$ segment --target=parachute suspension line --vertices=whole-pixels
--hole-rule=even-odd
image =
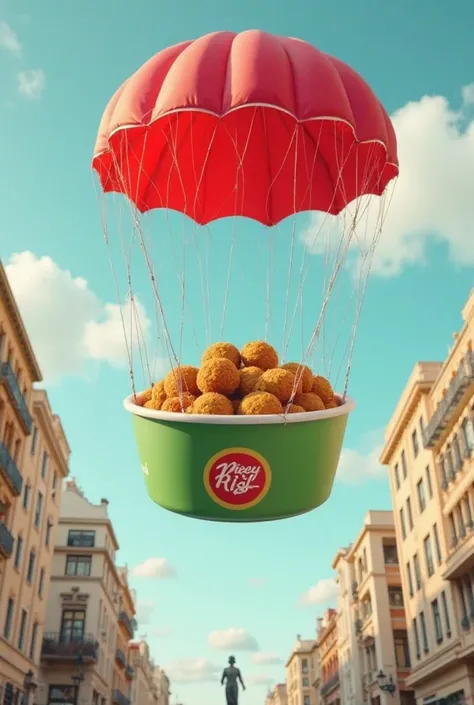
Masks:
[[[265,322],[265,329],[264,340],[268,343],[269,332],[271,321],[271,306],[272,284],[272,278],[273,246],[273,242],[274,234],[271,228],[268,228],[267,235],[267,265],[266,288],[266,299]]]
[[[220,329],[220,338],[222,341],[223,337],[225,324],[228,305],[228,301],[230,284],[231,275],[235,245],[236,229],[236,215],[232,219],[232,235],[229,256],[225,289],[224,294],[223,306]]]

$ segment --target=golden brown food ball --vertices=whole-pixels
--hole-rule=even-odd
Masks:
[[[167,396],[164,387],[164,381],[160,381],[154,385],[152,389],[152,399],[154,406],[152,407],[156,409],[160,409]]]
[[[265,371],[258,380],[255,387],[255,391],[269,392],[278,398],[282,403],[286,403],[294,393],[299,393],[302,389],[302,384],[301,379],[296,386],[296,379],[293,373],[288,370],[280,368],[276,368]]]
[[[184,393],[180,396],[178,396],[167,398],[163,403],[161,409],[162,411],[175,412],[180,412],[184,411],[192,405],[196,398],[194,395],[188,393]]]
[[[213,392],[206,392],[196,399],[193,404],[191,413],[196,414],[228,415],[234,415],[234,408],[232,403],[228,398],[221,394]]]
[[[156,410],[153,403],[153,400],[149,400],[143,404],[144,408]]]
[[[217,342],[207,348],[204,353],[202,359],[202,364],[211,358],[224,358],[229,360],[238,368],[240,368],[241,360],[240,353],[236,346],[227,342]]]
[[[177,396],[185,392],[197,396],[199,392],[196,381],[198,372],[198,368],[188,365],[181,365],[172,370],[167,376],[164,381],[164,390],[168,398]]]
[[[134,403],[139,406],[143,406],[152,399],[152,388],[147,389],[141,392],[137,393],[134,399]]]
[[[305,409],[303,407],[296,404],[291,404],[284,408],[285,413],[305,413]]]
[[[338,400],[337,402],[336,398],[333,398],[333,399],[326,404],[325,403],[325,408],[328,409],[333,408],[337,408],[339,405]]]
[[[300,379],[302,383],[302,392],[306,393],[312,391],[313,379],[313,374],[310,368],[304,365],[300,365],[299,363],[291,362],[282,365],[282,369],[288,370]]]
[[[278,355],[274,348],[269,344],[263,341],[254,341],[246,344],[241,351],[241,358],[245,367],[257,367],[265,371],[278,366]]]
[[[256,384],[259,379],[263,373],[263,369],[253,366],[249,367],[245,367],[240,370],[240,386],[239,390],[242,396],[245,396],[254,390]]]
[[[210,358],[202,364],[197,376],[197,386],[202,393],[213,392],[229,396],[233,394],[239,386],[240,382],[240,376],[239,371],[231,361],[225,358]]]
[[[307,393],[303,393],[296,395],[294,399],[294,403],[302,407],[306,411],[320,411],[325,409],[325,406],[323,402],[320,397],[312,392]]]
[[[333,400],[334,394],[330,382],[325,378],[321,376],[313,376],[312,390],[311,391],[315,394],[320,397],[324,404],[326,404]]]
[[[283,413],[283,408],[279,399],[271,393],[265,392],[257,391],[251,393],[244,398],[239,405],[238,412],[239,415],[258,415],[279,414]]]

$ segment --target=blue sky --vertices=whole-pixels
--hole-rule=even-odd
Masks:
[[[254,637],[260,650],[285,660],[298,633],[313,636],[316,616],[324,609],[324,589],[312,594],[323,603],[301,606],[300,597],[320,580],[331,577],[330,563],[338,547],[354,539],[367,509],[390,507],[388,483],[376,463],[381,434],[416,359],[442,359],[460,322],[460,310],[473,283],[474,83],[473,8],[467,0],[384,3],[369,0],[331,2],[259,0],[154,3],[137,0],[133,3],[24,2],[0,1],[0,129],[3,136],[0,163],[0,249],[43,368],[56,379],[48,385],[54,409],[61,415],[72,449],[71,470],[93,502],[106,495],[121,546],[120,560],[133,567],[151,557],[165,558],[177,571],[173,579],[132,578],[142,605],[141,633],[148,633],[155,660],[187,678],[192,671],[202,682],[172,685],[182,702],[206,705],[223,702],[213,667],[225,665],[229,651],[234,651],[250,687],[242,700],[249,705],[261,704],[268,682],[284,679],[283,666],[252,663],[253,652],[211,648],[207,635],[215,630],[242,629]],[[341,475],[328,504],[308,516],[273,524],[238,526],[194,522],[165,513],[147,500],[129,422],[120,404],[128,389],[127,370],[96,359],[106,356],[102,347],[84,347],[84,332],[108,314],[103,305],[115,299],[89,165],[100,116],[113,91],[143,62],[166,45],[219,29],[243,30],[251,27],[301,37],[346,61],[363,74],[394,118],[400,142],[401,173],[385,238],[381,242],[360,325],[349,390],[359,405],[349,425]],[[228,337],[241,342],[248,332],[236,323],[242,309],[237,292],[231,292]],[[282,291],[276,294],[275,318],[281,317]],[[284,245],[273,266],[284,271]],[[139,295],[147,308],[146,284],[139,282]],[[175,313],[170,272],[168,306]],[[249,338],[258,321],[248,316]],[[318,257],[312,257],[312,272],[318,277]],[[214,255],[217,268],[223,254]]]

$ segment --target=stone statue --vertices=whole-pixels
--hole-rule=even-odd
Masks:
[[[244,691],[246,689],[239,669],[235,665],[235,656],[230,656],[228,660],[229,666],[224,669],[221,680],[221,686],[225,681],[226,704],[229,705],[238,705],[238,680],[240,683]]]

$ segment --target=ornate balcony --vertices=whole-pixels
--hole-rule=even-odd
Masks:
[[[45,633],[43,637],[41,656],[42,661],[71,661],[76,659],[81,655],[84,663],[92,663],[98,661],[99,644],[92,635],[85,635],[81,637],[68,634],[52,633]]]
[[[33,422],[32,418],[20,388],[15,374],[9,362],[0,362],[0,381],[3,381],[6,385],[7,389],[22,423],[27,433],[31,433]]]
[[[127,664],[126,662],[126,658],[124,653],[120,648],[116,648],[115,658],[117,663],[123,668],[125,668]]]
[[[323,684],[320,690],[321,697],[322,696],[326,695],[339,685],[340,681],[339,673],[336,673],[326,681]]]
[[[7,483],[15,496],[19,496],[22,490],[23,480],[22,476],[11,456],[6,446],[2,443],[0,443],[0,472],[4,476]]]
[[[111,702],[115,704],[116,705],[130,705],[130,698],[129,698],[123,694],[120,690],[116,689],[112,690],[112,695]]]
[[[14,539],[12,535],[4,523],[0,521],[0,556],[7,558],[11,556],[13,551]]]
[[[423,431],[423,444],[425,448],[434,448],[437,444],[445,429],[448,425],[455,414],[459,402],[467,390],[474,382],[474,355],[470,350],[461,362],[456,374],[452,379],[448,387],[445,395],[441,400],[431,419]]]
[[[119,624],[122,624],[126,629],[131,639],[133,639],[135,631],[137,627],[136,619],[130,619],[125,611],[121,611],[118,618]]]

